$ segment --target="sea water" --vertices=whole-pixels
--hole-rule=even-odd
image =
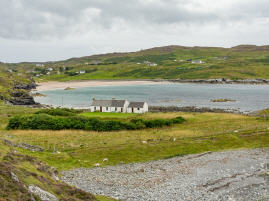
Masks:
[[[35,100],[40,103],[50,105],[77,108],[87,108],[91,105],[92,98],[99,99],[110,99],[114,98],[119,99],[125,99],[131,101],[146,101],[151,106],[175,106],[182,107],[186,106],[205,107],[213,108],[232,109],[238,110],[242,112],[249,112],[269,108],[269,85],[218,84],[197,84],[162,83],[158,84],[133,85],[123,86],[103,86],[78,88],[74,90],[54,90],[42,91],[41,93],[47,96],[45,97],[36,97]],[[233,102],[212,102],[213,99],[227,99],[236,100]]]

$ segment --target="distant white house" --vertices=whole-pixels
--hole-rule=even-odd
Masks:
[[[196,64],[201,64],[206,63],[201,60],[192,60],[191,63]]]
[[[84,70],[80,70],[79,74],[80,73],[81,74],[85,74],[87,72]]]
[[[43,67],[45,65],[43,64],[36,64],[36,67]]]
[[[50,67],[46,69],[49,71],[53,71],[53,68]]]
[[[151,66],[157,66],[159,64],[153,63],[151,63],[147,65]]]
[[[91,112],[97,112],[95,111],[102,112],[108,112],[127,113],[143,113],[148,112],[148,104],[145,102],[130,102],[126,100],[118,100],[114,99],[110,100],[99,100],[93,99],[92,103],[90,107]]]

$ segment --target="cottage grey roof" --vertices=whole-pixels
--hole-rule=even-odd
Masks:
[[[129,102],[131,103],[127,106],[130,108],[143,108],[145,103],[146,102]]]
[[[127,100],[93,100],[92,104],[91,105],[91,106],[95,106],[110,107],[124,107],[124,105],[126,101]]]

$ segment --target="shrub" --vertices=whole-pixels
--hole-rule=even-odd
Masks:
[[[16,116],[10,119],[6,129],[26,129],[47,130],[51,130],[74,129],[88,130],[99,131],[117,131],[126,129],[129,130],[135,130],[147,128],[159,128],[165,126],[169,126],[174,124],[181,123],[185,121],[182,117],[178,117],[170,120],[158,119],[152,120],[134,119],[129,122],[124,122],[112,120],[102,120],[95,118],[89,118],[77,116],[65,117],[53,116],[46,114],[36,114],[28,116]]]

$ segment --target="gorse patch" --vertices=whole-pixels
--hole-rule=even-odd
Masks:
[[[77,129],[97,131],[109,131],[130,130],[134,130],[148,128],[159,128],[165,126],[170,126],[176,124],[182,123],[186,120],[181,117],[177,117],[172,119],[165,120],[167,119],[143,120],[145,119],[132,119],[131,121],[127,122],[112,120],[102,120],[95,118],[88,118],[79,116],[63,117],[59,117],[53,116],[46,114],[33,114],[35,115],[17,116],[10,119],[6,129],[19,129],[23,130],[27,129],[42,130],[54,130],[73,129]]]

